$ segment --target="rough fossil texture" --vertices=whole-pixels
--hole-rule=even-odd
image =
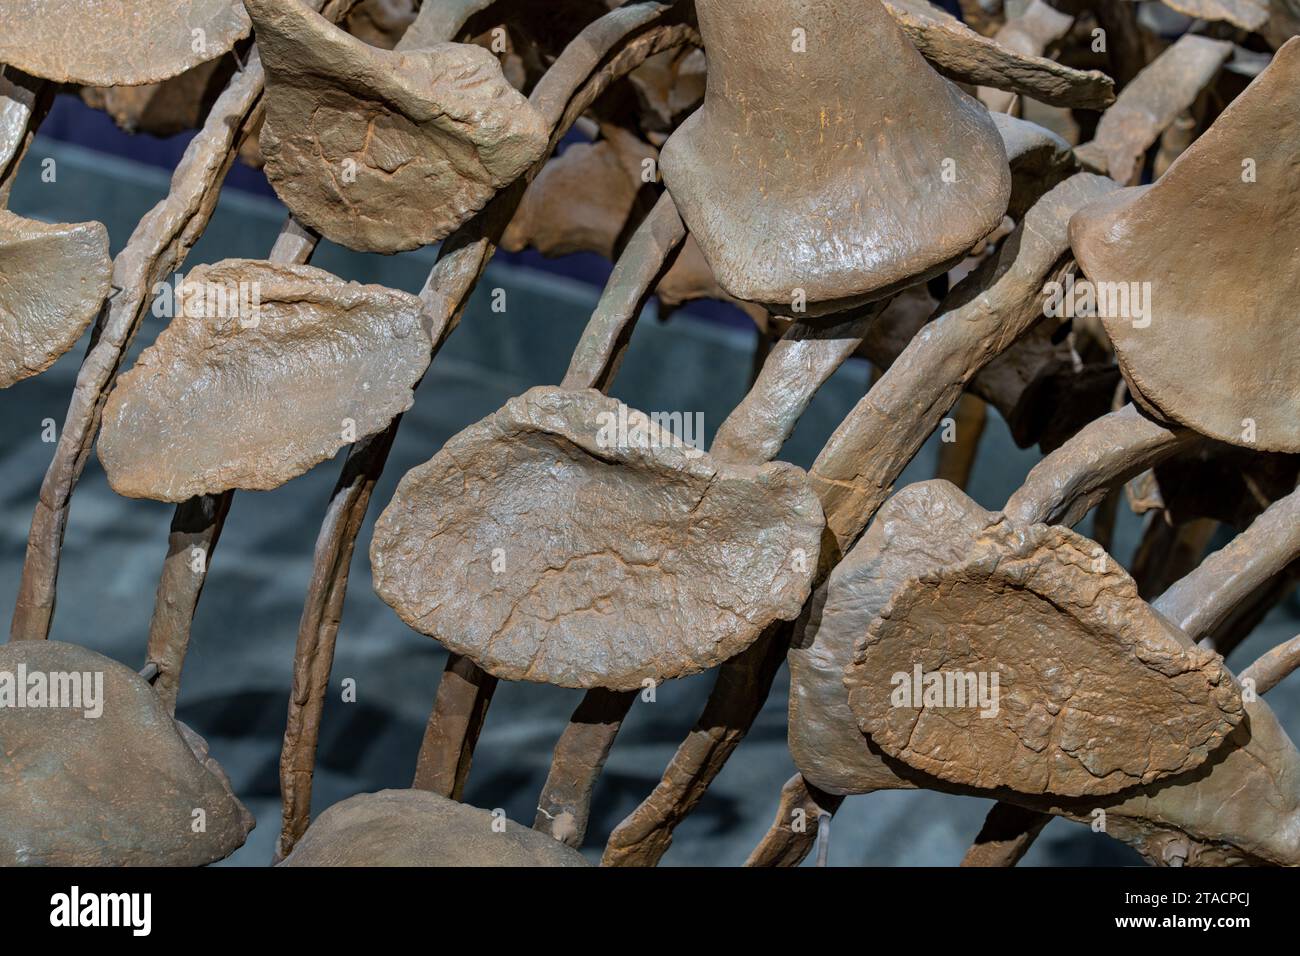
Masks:
[[[1004,522],[985,530],[966,560],[930,571],[899,586],[859,641],[844,680],[860,727],[884,752],[942,780],[982,788],[1078,796],[1107,794],[1187,771],[1203,763],[1242,719],[1240,696],[1219,657],[1208,650],[1184,647],[1174,628],[1140,599],[1134,581],[1094,543],[1064,528],[1035,525],[1020,530]],[[933,699],[895,698],[899,673],[910,687],[917,664],[923,675],[954,673],[954,685]],[[966,675],[978,676],[985,689],[996,672],[998,689],[975,701]]]
[[[1131,845],[1152,865],[1226,866],[1231,865],[1300,865],[1300,754],[1268,705],[1262,699],[1244,703],[1245,718],[1222,747],[1203,766],[1170,781],[1161,781],[1124,794],[1121,801],[1100,804],[1106,812],[1106,833]],[[1083,822],[1093,822],[1093,805],[1066,807],[1065,814]]]
[[[432,460],[408,473],[377,524],[371,551],[376,591],[414,628],[435,638],[497,677],[618,690],[703,671],[744,650],[773,620],[794,618],[806,598],[819,550],[823,516],[801,470],[788,464],[736,465],[714,461],[643,419],[642,442],[629,425],[625,441],[616,434],[620,415],[639,416],[593,390],[535,388],[450,440]]]
[[[223,772],[209,756],[204,741],[170,717],[152,688],[133,671],[86,648],[58,642],[13,642],[0,647],[0,700],[5,700],[5,683],[26,676],[26,689],[33,689],[32,676],[39,673],[54,687],[53,675],[83,675],[82,688],[94,689],[96,675],[102,675],[99,717],[86,716],[88,698],[82,695],[79,706],[32,706],[35,697],[25,697],[26,707],[16,707],[10,698],[0,712],[0,865],[95,866],[153,865],[158,866],[202,865],[224,858],[243,844],[254,823],[252,816],[236,799]],[[203,810],[205,827],[196,832],[195,810]],[[64,704],[73,699],[61,694],[56,698]]]
[[[240,0],[122,0],[110,4],[99,0],[1,0],[0,17],[5,27],[0,33],[0,60],[33,75],[59,82],[104,86],[132,86],[162,81],[229,51],[250,29],[249,18]]]
[[[260,141],[266,172],[281,199],[298,218],[330,239],[357,250],[390,253],[416,248],[446,237],[542,156],[551,133],[544,119],[504,78],[498,61],[489,51],[469,44],[439,43],[417,49],[382,50],[355,39],[294,0],[248,0],[267,76],[266,117]]]
[[[710,79],[703,107],[684,122],[663,147],[661,161],[664,181],[723,289],[738,298],[788,311],[801,292],[811,315],[884,296],[944,270],[1001,222],[1012,185],[1002,142],[985,108],[933,72],[876,0],[810,7],[787,0],[700,0],[696,7],[709,59]],[[806,52],[792,49],[789,22],[806,31]],[[857,40],[865,32],[874,38],[868,46]]]
[[[0,389],[45,370],[76,343],[98,312],[110,289],[112,268],[106,228],[98,222],[71,224],[48,224],[25,219],[0,208]]]
[[[853,658],[855,646],[898,587],[907,580],[963,558],[982,529],[997,520],[945,481],[931,481],[909,485],[883,504],[871,526],[817,592],[809,608],[807,624],[787,655],[792,678],[789,707],[789,746],[797,769],[814,785],[832,794],[844,795],[915,786],[899,777],[860,729],[844,686],[844,671]]]
[[[1300,198],[1300,168],[1294,161],[1293,145],[1300,136],[1300,40],[1291,40],[1277,53],[1273,61],[1154,185],[1130,188],[1082,209],[1071,221],[1071,244],[1079,262],[1093,283],[1117,283],[1131,292],[1149,282],[1149,314],[1139,321],[1108,305],[1101,316],[1134,396],[1167,418],[1229,443],[1266,451],[1300,452],[1300,341],[1286,317],[1300,290],[1300,271],[1292,259],[1260,253],[1261,236],[1275,249],[1290,249],[1300,242],[1300,224],[1291,210]]]
[[[177,76],[161,82],[136,86],[98,87],[83,87],[80,97],[88,106],[105,111],[120,128],[129,133],[143,132],[162,137],[200,127],[217,96],[221,93],[236,68],[231,58],[219,58],[192,68]]]
[[[192,270],[180,288],[181,309],[131,370],[120,377],[105,406],[98,452],[112,486],[121,495],[176,502],[233,489],[273,489],[336,453],[343,446],[378,431],[413,403],[412,390],[429,363],[431,342],[417,297],[383,287],[346,282],[321,269],[248,260],[230,260]]]
[[[354,796],[328,808],[315,820],[281,866],[500,867],[581,867],[591,865],[577,852],[549,836],[507,820],[498,821],[492,813],[424,790],[388,790]]]
[[[643,160],[657,160],[657,151],[630,132],[613,126],[602,128],[602,138],[594,142],[571,144],[562,154],[548,162],[527,189],[516,214],[502,237],[501,248],[515,252],[532,245],[545,256],[561,256],[576,252],[595,252],[611,260],[616,257],[620,238],[625,238],[642,187],[647,182],[642,179]]]

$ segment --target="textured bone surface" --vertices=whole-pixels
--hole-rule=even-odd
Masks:
[[[127,0],[110,4],[97,0],[1,0],[0,15],[6,27],[0,33],[0,60],[28,73],[59,82],[104,86],[132,86],[162,81],[225,53],[250,32],[249,18],[240,0]]]
[[[657,160],[657,150],[631,133],[616,127],[602,128],[602,138],[592,143],[575,143],[545,165],[524,194],[517,213],[502,237],[502,248],[515,252],[531,245],[547,256],[559,256],[577,252],[595,252],[611,260],[617,256],[619,241],[628,227],[642,184],[643,160]]]
[[[787,311],[801,290],[811,313],[831,311],[892,293],[899,286],[942,272],[1001,221],[1010,194],[1010,177],[1001,141],[985,108],[930,70],[876,0],[809,6],[791,0],[700,0],[697,9],[709,59],[710,77],[703,107],[684,122],[663,147],[661,165],[665,182],[723,289],[738,298]],[[792,51],[789,22],[806,31],[807,52]],[[870,46],[856,40],[865,31],[874,37]],[[823,96],[827,87],[839,91],[833,99]]]
[[[595,391],[535,388],[448,441],[438,456],[404,476],[392,502],[378,521],[371,550],[376,590],[415,629],[435,637],[495,676],[575,687],[639,688],[647,678],[656,681],[706,670],[744,650],[773,620],[794,618],[808,594],[822,527],[821,511],[802,471],[788,464],[743,465],[723,463],[684,445],[646,418]]]
[[[0,865],[93,866],[195,866],[223,859],[243,844],[255,821],[234,796],[224,773],[209,756],[203,739],[172,719],[149,684],[125,666],[77,645],[48,641],[11,643],[0,647],[0,671],[9,681],[0,683],[0,796]],[[52,675],[74,675],[84,692],[93,694],[102,710],[95,718],[84,693],[77,707],[34,704],[32,679],[38,674],[50,693],[57,692]],[[194,832],[195,809],[205,812],[206,830]],[[16,706],[13,694],[25,695],[26,706]],[[27,674],[26,686],[15,685],[19,673]]]
[[[1115,804],[1104,804],[1108,833],[1134,847],[1153,865],[1227,866],[1247,864],[1300,865],[1300,754],[1266,703],[1258,700],[1244,704],[1245,718],[1224,746],[1199,768],[1173,781],[1148,785]],[[1075,807],[1071,815],[1086,822],[1092,818],[1091,809]]]
[[[45,370],[76,343],[98,312],[110,289],[112,265],[108,253],[108,235],[101,223],[49,224],[23,218],[0,208],[0,389]]]
[[[1176,119],[1191,107],[1200,93],[1213,79],[1232,51],[1232,44],[1188,33],[1181,37],[1150,64],[1123,90],[1113,106],[1104,113],[1098,124],[1094,140],[1079,149],[1080,158],[1105,172],[1122,184],[1132,185],[1142,173],[1142,161],[1147,150]]]
[[[945,10],[924,0],[886,0],[885,6],[909,39],[935,68],[953,80],[1022,94],[1054,106],[1093,109],[1103,109],[1115,100],[1114,84],[1110,77],[1096,70],[1080,71],[1046,58],[1030,55],[975,32]]]
[[[1118,283],[1120,288],[1139,289],[1147,282],[1149,315],[1137,322],[1125,314],[1101,315],[1126,378],[1138,398],[1167,418],[1225,442],[1264,451],[1300,452],[1300,337],[1285,317],[1300,292],[1300,272],[1293,261],[1260,254],[1256,240],[1264,235],[1275,248],[1290,248],[1300,241],[1300,224],[1290,210],[1300,196],[1300,166],[1295,165],[1292,145],[1300,136],[1300,40],[1289,41],[1272,62],[1155,184],[1123,191],[1081,210],[1071,221],[1071,243],[1078,261],[1093,283]]]
[[[346,282],[320,269],[248,260],[229,260],[192,270],[181,287],[176,317],[116,385],[106,404],[98,452],[113,488],[121,495],[176,502],[229,489],[272,489],[333,455],[344,445],[380,430],[412,404],[412,389],[428,365],[431,343],[416,297],[383,287]]]
[[[299,219],[329,238],[356,250],[390,253],[416,248],[444,238],[541,157],[550,134],[543,117],[506,81],[496,58],[485,49],[467,44],[439,43],[417,49],[380,50],[350,36],[295,0],[248,0],[267,76],[266,119],[260,141],[266,172],[281,199]]]
[[[903,581],[964,558],[980,531],[996,519],[947,482],[932,481],[909,485],[884,504],[867,532],[832,573],[826,584],[814,596],[807,623],[788,654],[791,676],[789,711],[789,745],[797,769],[814,785],[830,793],[844,795],[913,786],[899,777],[861,731],[849,705],[843,679],[857,642]]]
[[[1187,771],[1203,763],[1241,720],[1241,699],[1219,657],[1208,650],[1184,647],[1174,627],[1144,604],[1132,579],[1093,543],[1064,528],[1035,525],[1020,530],[1004,522],[985,530],[967,560],[925,573],[900,586],[861,638],[844,680],[860,727],[884,752],[943,780],[980,788],[1079,796],[1108,794]],[[900,673],[909,686],[918,665],[923,675],[954,673],[956,679],[923,699],[895,699]],[[976,701],[964,675],[979,675],[986,691],[992,674],[999,674],[997,691]]]
[[[164,137],[201,126],[208,111],[234,71],[234,64],[228,60],[217,59],[204,63],[168,80],[139,86],[83,87],[80,97],[87,105],[108,113],[119,127],[130,133],[142,132]]]
[[[315,820],[281,866],[498,867],[589,867],[582,855],[547,835],[505,819],[503,830],[495,814],[422,790],[388,790],[354,796],[328,808]]]

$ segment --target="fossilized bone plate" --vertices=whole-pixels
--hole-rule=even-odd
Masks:
[[[854,658],[844,675],[850,704],[862,728],[884,752],[938,778],[984,789],[1006,787],[1021,792],[1078,796],[1107,794],[1190,770],[1205,761],[1242,718],[1241,698],[1220,657],[1205,649],[1185,647],[1174,628],[1140,599],[1134,581],[1095,544],[1065,528],[1036,525],[1021,530],[1003,523],[985,530],[969,559],[912,578],[897,590],[858,642]],[[916,666],[925,674],[953,675],[952,686],[915,698]],[[975,690],[963,675],[977,675],[986,693],[978,702],[970,699]],[[992,673],[998,675],[998,691],[991,690]]]
[[[371,550],[376,591],[411,625],[500,678],[622,690],[703,671],[741,652],[771,622],[796,616],[809,591],[824,520],[803,471],[789,464],[735,465],[715,462],[623,407],[628,425],[619,436],[620,403],[593,390],[569,391],[548,387],[532,389],[450,440],[433,460],[408,472],[377,524]]]
[[[1259,699],[1244,704],[1245,718],[1224,746],[1199,768],[1179,778],[1142,787],[1118,803],[1105,805],[1107,833],[1135,847],[1149,862],[1158,865],[1226,866],[1247,864],[1300,865],[1300,755],[1268,705]],[[1074,807],[1072,817],[1091,822],[1093,807]]]
[[[111,3],[100,0],[0,0],[0,21],[6,26],[0,33],[0,60],[28,73],[54,81],[99,86],[130,86],[162,81],[229,51],[250,29],[250,20],[240,0],[119,0]]]
[[[266,172],[281,199],[302,221],[334,241],[357,250],[390,253],[416,248],[442,239],[483,207],[496,191],[516,179],[544,154],[550,133],[544,118],[504,78],[497,60],[489,51],[472,45],[445,43],[418,50],[388,51],[369,46],[293,0],[248,0],[267,74],[266,118],[260,141]]]
[[[769,0],[700,0],[696,7],[709,58],[709,83],[703,107],[686,120],[664,145],[661,162],[665,182],[723,289],[735,297],[787,311],[801,289],[811,313],[832,311],[875,298],[942,271],[997,225],[1007,207],[1011,183],[1003,144],[985,108],[933,72],[876,0],[850,4],[793,5]],[[791,22],[806,32],[806,52],[792,51]]]
[[[576,143],[548,162],[526,191],[515,216],[503,236],[501,247],[515,252],[531,245],[547,256],[561,256],[576,252],[596,252],[608,259],[615,259],[617,243],[627,230],[642,185],[642,160],[657,159],[657,151],[634,135],[617,127],[606,127],[600,140],[590,143]]]
[[[20,217],[0,208],[0,389],[44,371],[76,343],[98,312],[110,288],[112,270],[106,228],[96,221],[74,224],[47,224]]]
[[[1167,418],[1226,442],[1265,451],[1300,452],[1300,335],[1289,316],[1300,293],[1300,269],[1293,257],[1261,251],[1261,239],[1272,249],[1285,250],[1300,246],[1300,221],[1293,211],[1300,198],[1300,166],[1295,163],[1294,144],[1300,140],[1300,40],[1292,39],[1277,52],[1273,61],[1154,185],[1131,188],[1083,208],[1071,220],[1071,244],[1079,262],[1093,283],[1119,283],[1127,291],[1149,283],[1149,316],[1137,320],[1119,313],[1102,317],[1126,377],[1139,398]]]
[[[413,403],[412,389],[429,364],[432,344],[416,297],[383,287],[346,282],[321,269],[248,260],[230,260],[192,270],[181,287],[183,308],[117,384],[107,400],[98,448],[111,486],[121,495],[179,502],[196,495],[234,489],[272,489],[302,473],[359,438],[377,432]]]
[[[224,858],[242,845],[255,822],[235,797],[226,778],[198,736],[171,718],[154,690],[133,671],[86,648],[53,641],[29,641],[0,645],[0,820],[0,865],[101,866],[146,865],[164,866],[203,865]],[[97,674],[101,682],[94,706],[50,706],[50,702],[68,703],[69,696],[45,696],[47,706],[32,706],[36,698],[24,696],[25,707],[14,706],[13,689],[34,691],[33,675],[39,675],[50,688],[52,675],[84,675],[79,682],[59,680],[60,687],[94,689]],[[194,810],[205,810],[206,831],[193,832]],[[100,707],[99,717],[86,716]]]
[[[159,83],[127,87],[83,87],[80,97],[88,106],[105,111],[120,128],[130,133],[147,133],[163,137],[200,127],[210,108],[227,84],[235,68],[232,61],[218,59],[197,66],[175,77]]]
[[[936,480],[908,485],[883,505],[870,527],[814,596],[808,622],[788,654],[791,676],[789,715],[789,745],[796,767],[811,783],[828,792],[844,795],[915,786],[896,775],[862,732],[849,706],[843,671],[852,659],[855,645],[898,586],[911,577],[963,559],[980,531],[997,519],[948,483]]]
[[[545,834],[506,820],[504,830],[497,831],[493,813],[427,791],[394,789],[354,796],[328,808],[313,822],[282,866],[581,867],[590,865],[580,853]]]

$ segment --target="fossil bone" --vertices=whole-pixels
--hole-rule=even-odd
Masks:
[[[49,224],[22,218],[0,208],[0,389],[42,372],[76,344],[109,293],[111,268],[107,231],[101,223]]]
[[[280,866],[311,866],[465,867],[484,866],[519,867],[575,867],[590,866],[580,854],[541,834],[506,819],[501,829],[494,814],[423,790],[386,790],[351,797],[324,810]]]
[[[1300,452],[1300,337],[1277,326],[1278,316],[1300,290],[1295,274],[1260,257],[1248,239],[1263,232],[1284,245],[1296,228],[1283,197],[1300,196],[1300,176],[1288,145],[1300,133],[1300,42],[1293,39],[1277,52],[1272,62],[1155,184],[1119,192],[1080,211],[1071,223],[1071,243],[1078,261],[1092,282],[1144,293],[1148,309],[1143,317],[1110,301],[1098,308],[1134,397],[1171,419],[1224,442],[1267,451]],[[1213,239],[1189,242],[1210,229]]]
[[[544,118],[505,79],[494,55],[475,45],[447,43],[420,46],[421,28],[413,25],[393,52],[379,49],[350,36],[295,0],[247,0],[267,71],[267,111],[260,142],[268,176],[289,209],[307,225],[332,239],[357,250],[391,253],[422,246],[446,237],[537,161],[547,148],[548,129]]]
[[[0,834],[0,865],[91,866],[151,865],[156,866],[201,865],[223,859],[243,844],[255,821],[234,795],[222,770],[208,754],[206,742],[170,717],[148,682],[121,664],[79,646],[52,641],[11,643],[0,647],[0,670],[8,680],[0,685],[0,749],[7,757],[0,765],[0,814],[6,823]],[[46,698],[43,705],[32,706],[32,678],[40,674],[52,696],[80,685],[80,708]],[[195,809],[204,810],[204,828],[193,827]],[[27,706],[18,706],[13,694],[28,695]],[[29,681],[19,686],[14,675],[27,673]]]
[[[930,70],[875,0],[800,8],[808,51],[793,49],[787,24],[795,14],[790,2],[700,0],[696,5],[711,68],[704,106],[685,121],[663,146],[661,161],[664,181],[724,290],[737,298],[784,311],[803,300],[810,314],[836,311],[889,293],[945,270],[998,224],[1007,206],[1011,182],[1000,138],[983,107]],[[852,39],[864,28],[875,38],[867,48]],[[834,101],[824,101],[818,91],[831,86],[841,91]],[[781,144],[797,141],[807,145],[800,158]]]
[[[133,86],[165,80],[230,51],[236,42],[249,34],[249,19],[239,0],[125,0],[113,4],[84,0],[3,0],[0,9],[7,28],[0,35],[0,60],[30,74],[58,82],[103,86]],[[75,23],[75,36],[68,28]]]

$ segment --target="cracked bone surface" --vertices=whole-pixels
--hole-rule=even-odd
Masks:
[[[1035,525],[1018,529],[1003,520],[978,531],[963,559],[904,581],[858,640],[844,679],[859,726],[883,752],[943,780],[975,787],[1072,796],[1103,795],[1184,772],[1202,764],[1242,719],[1241,699],[1218,655],[1180,642],[1175,628],[1140,600],[1135,582],[1095,544],[1064,528]],[[924,675],[940,675],[919,700],[910,687],[915,667]],[[909,690],[901,704],[895,691]]]
[[[625,690],[706,670],[746,649],[769,623],[795,617],[807,596],[819,548],[823,516],[802,470],[784,463],[748,465],[715,461],[640,414],[593,390],[537,387],[451,439],[431,461],[408,472],[377,524],[371,551],[376,591],[408,623],[500,678],[529,680],[573,687]]]
[[[247,0],[267,76],[266,117],[260,141],[266,172],[281,199],[299,219],[328,238],[358,251],[392,253],[417,248],[444,238],[478,212],[502,188],[518,178],[546,152],[550,131],[544,116],[506,81],[497,58],[479,46],[442,42],[421,43],[418,19],[394,51],[381,50],[353,37],[294,0]]]
[[[1293,145],[1300,137],[1300,39],[1293,39],[1278,51],[1272,62],[1155,184],[1122,190],[1079,211],[1071,222],[1071,245],[1082,268],[1099,290],[1110,290],[1098,309],[1135,399],[1164,417],[1224,442],[1263,451],[1300,452],[1300,336],[1286,317],[1300,293],[1300,270],[1292,260],[1262,254],[1254,239],[1264,236],[1279,249],[1300,243],[1300,225],[1292,211],[1300,195],[1300,167],[1295,163]]]
[[[711,71],[704,103],[666,142],[660,158],[664,181],[723,289],[737,298],[786,311],[801,296],[812,315],[891,295],[899,288],[944,271],[998,225],[1006,209],[1011,186],[1004,148],[986,109],[928,67],[876,0],[812,7],[789,0],[702,0],[696,5]],[[807,51],[792,49],[790,23],[806,32]],[[865,29],[874,37],[869,47],[854,41]]]
[[[236,798],[223,771],[209,755],[204,740],[171,717],[149,683],[120,663],[80,646],[48,641],[0,645],[0,671],[8,680],[0,684],[0,754],[0,820],[0,865],[89,866],[195,866],[222,860],[243,844],[254,823],[253,817]],[[33,705],[31,676],[48,680],[43,705]],[[76,706],[68,706],[61,694],[77,686]],[[196,809],[204,811],[204,828],[194,828]],[[27,694],[27,706],[14,706],[14,693]],[[16,686],[14,673],[29,675],[27,686]]]
[[[176,502],[233,489],[273,489],[335,454],[342,446],[379,431],[413,404],[413,388],[427,368],[432,343],[417,297],[380,286],[346,282],[318,268],[250,260],[228,260],[191,270],[175,294],[176,316],[129,371],[121,375],[105,406],[98,451],[110,483],[119,494]]]
[[[354,796],[330,806],[312,823],[295,848],[278,866],[483,867],[582,867],[590,865],[579,853],[546,835],[509,820],[498,821],[497,813],[474,807],[422,790],[392,790]]]
[[[0,207],[0,389],[44,371],[73,346],[98,313],[110,287],[112,265],[108,255],[108,234],[101,223],[49,224],[20,217]]]
[[[119,0],[110,4],[99,0],[0,0],[0,18],[6,27],[0,33],[0,63],[7,63],[32,75],[59,82],[104,86],[133,86],[163,81],[230,51],[236,42],[249,34],[250,20],[239,0]]]

